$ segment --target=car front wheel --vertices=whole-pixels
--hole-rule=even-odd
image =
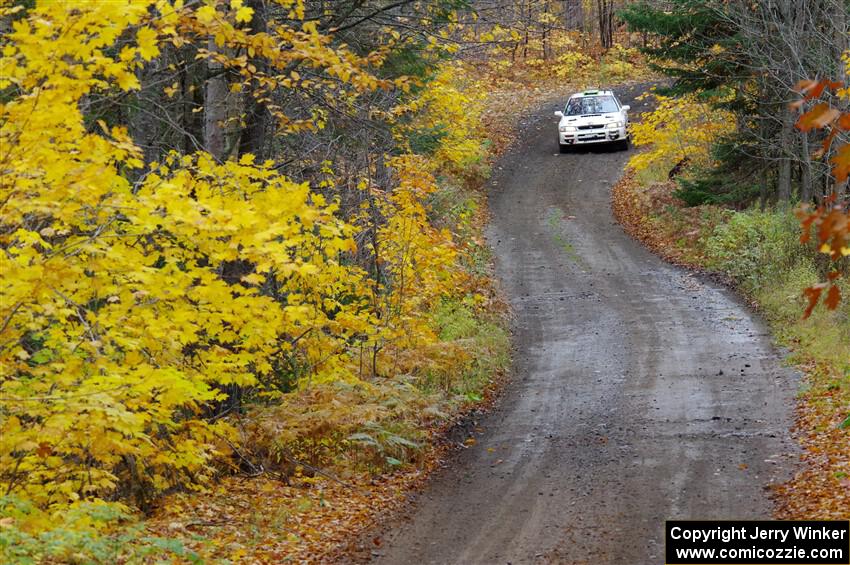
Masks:
[[[559,143],[559,151],[561,154],[565,154],[569,152],[571,146]]]

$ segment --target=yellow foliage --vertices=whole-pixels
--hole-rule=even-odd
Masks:
[[[843,52],[841,59],[844,65],[844,73],[845,77],[850,77],[850,50]],[[839,88],[835,93],[842,98],[846,99],[850,99],[850,87]]]
[[[404,142],[415,130],[429,130],[439,135],[439,141],[429,162],[431,170],[448,168],[454,171],[458,171],[482,160],[485,154],[482,143],[484,137],[480,129],[480,120],[485,96],[483,86],[467,78],[471,75],[461,62],[443,63],[435,75],[415,99],[394,109],[395,115],[416,114],[410,124],[397,126],[395,134],[399,141]]]
[[[646,72],[641,55],[636,49],[630,49],[616,44],[597,60],[585,53],[574,48],[570,48],[556,58],[553,67],[547,72],[553,72],[559,78],[576,82],[589,81],[599,84],[606,84],[612,81],[618,81],[638,78]]]
[[[391,291],[385,294],[380,306],[381,336],[383,340],[393,344],[397,350],[433,342],[437,339],[432,328],[423,314],[429,312],[443,296],[447,296],[458,287],[460,273],[456,261],[456,253],[450,232],[435,229],[429,222],[423,202],[436,188],[436,183],[423,158],[415,156],[404,156],[392,160],[389,165],[395,169],[398,180],[398,187],[380,203],[381,212],[388,220],[379,230],[378,245],[373,251],[385,268],[383,272]]]
[[[174,484],[202,479],[218,437],[230,434],[226,421],[209,423],[199,417],[204,405],[222,398],[222,385],[252,386],[269,374],[276,356],[299,356],[318,378],[343,378],[348,368],[345,345],[350,336],[367,331],[372,320],[364,296],[364,272],[339,260],[354,248],[353,229],[335,217],[336,206],[251,159],[219,164],[206,154],[170,157],[134,187],[121,172],[141,165],[140,154],[120,127],[95,133],[86,130],[78,103],[86,93],[133,73],[134,59],[115,60],[103,52],[124,28],[142,21],[144,2],[127,9],[114,3],[92,3],[72,17],[63,3],[45,3],[39,19],[17,21],[2,63],[19,94],[2,108],[2,211],[0,311],[0,483],[2,490],[21,494],[40,505],[64,504],[86,496],[107,496],[124,480],[146,483],[155,491]],[[137,32],[141,51],[155,52],[150,33]],[[249,272],[236,280],[227,279],[235,265]],[[42,49],[50,37],[55,49]]]
[[[303,3],[282,1],[296,24],[253,36],[243,28],[252,13],[238,0],[185,7],[179,0],[134,0],[130,2],[39,2],[3,39],[1,87],[10,93],[0,112],[0,248],[0,489],[45,509],[60,510],[85,499],[107,499],[130,494],[143,501],[172,486],[202,486],[211,475],[210,460],[238,439],[227,418],[209,419],[209,407],[226,398],[225,388],[256,389],[271,399],[282,394],[276,385],[282,366],[296,366],[299,386],[326,382],[363,384],[363,349],[374,351],[377,366],[414,372],[411,349],[438,359],[439,340],[428,315],[444,297],[464,295],[464,277],[451,234],[430,224],[426,202],[436,188],[436,170],[458,170],[484,157],[478,127],[482,90],[464,80],[462,67],[447,64],[399,114],[415,112],[425,126],[442,132],[433,156],[403,155],[389,161],[398,187],[384,194],[366,185],[382,221],[364,216],[346,224],[333,203],[306,184],[295,183],[250,155],[220,163],[205,153],[171,154],[160,163],[146,163],[124,128],[86,125],[81,105],[90,94],[139,88],[137,69],[158,55],[165,41],[177,45],[201,36],[268,59],[274,69],[300,60],[359,92],[392,85],[363,70],[381,61],[381,53],[361,57],[330,44],[304,17]],[[294,87],[299,75],[259,74],[244,57],[199,51],[269,89]],[[368,244],[377,272],[368,272],[352,261],[358,228],[376,231]],[[284,129],[321,128],[321,118],[288,120],[282,112],[276,114]],[[144,168],[142,179],[132,184],[127,172]],[[329,167],[322,187],[333,187],[333,172]]]
[[[713,143],[722,136],[733,131],[735,126],[734,117],[731,113],[713,108],[709,102],[698,99],[697,94],[690,94],[685,96],[674,98],[655,95],[657,106],[655,110],[641,115],[640,121],[632,123],[631,129],[632,143],[637,146],[647,146],[646,150],[636,153],[630,160],[629,164],[639,172],[653,166],[669,169],[687,156],[694,165],[708,165],[711,160],[710,150]]]
[[[586,67],[594,62],[588,55],[578,51],[568,51],[558,57],[555,61],[554,72],[558,78],[567,79],[574,79],[583,76],[586,71]]]
[[[543,11],[538,14],[537,29],[527,21],[516,21],[517,27],[513,29],[496,25],[484,31],[474,28],[467,31],[465,38],[470,41],[479,41],[488,45],[486,62],[492,78],[508,78],[521,82],[531,81],[536,84],[556,79],[559,84],[566,80],[574,87],[588,86],[599,87],[610,87],[611,83],[650,77],[652,74],[639,50],[616,43],[609,49],[602,49],[596,36],[585,32],[561,29],[553,23],[560,18],[555,13]],[[616,39],[623,40],[628,39],[624,34],[618,34]],[[525,72],[529,72],[532,77],[520,77]]]
[[[644,63],[643,58],[638,49],[632,48],[626,48],[619,44],[615,44],[602,58],[600,62],[600,72],[606,81],[616,81],[640,78],[648,73]]]

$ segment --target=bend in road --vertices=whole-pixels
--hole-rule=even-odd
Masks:
[[[501,404],[479,424],[484,430],[476,443],[433,479],[418,501],[411,521],[388,534],[377,561],[384,563],[663,563],[663,520],[674,518],[713,519],[768,518],[772,512],[766,486],[787,477],[796,448],[789,436],[795,376],[784,367],[763,325],[728,291],[660,260],[624,234],[610,213],[610,188],[622,172],[629,153],[599,148],[559,156],[549,105],[525,122],[518,145],[499,162],[491,184],[489,241],[497,256],[497,274],[516,314],[514,378]],[[622,97],[634,105],[635,88]]]

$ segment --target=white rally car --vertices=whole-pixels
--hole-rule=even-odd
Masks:
[[[565,154],[572,146],[596,143],[615,143],[625,150],[629,144],[628,127],[628,105],[622,105],[611,90],[587,90],[571,96],[564,110],[554,112],[560,119],[558,126],[558,139],[560,151]]]

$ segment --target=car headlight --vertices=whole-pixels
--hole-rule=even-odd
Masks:
[[[576,127],[572,126],[559,126],[559,131],[562,132],[574,132],[576,131]]]
[[[615,122],[612,122],[608,124],[607,123],[607,128],[612,129],[617,129],[622,127],[623,126],[623,122],[619,121]]]

